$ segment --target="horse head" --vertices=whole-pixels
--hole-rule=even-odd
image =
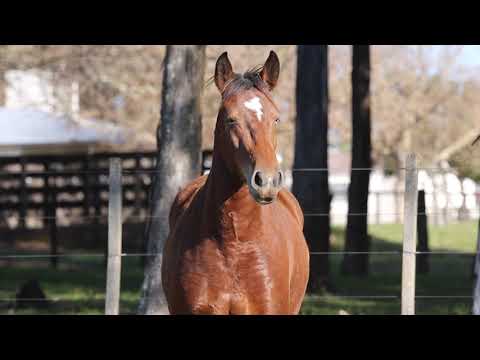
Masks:
[[[272,51],[262,67],[239,74],[235,73],[226,52],[219,57],[216,64],[214,78],[215,83],[222,96],[222,101],[218,115],[215,133],[215,151],[219,152],[229,171],[242,182],[247,184],[251,195],[257,203],[264,205],[272,203],[276,199],[284,178],[277,159],[276,152],[277,143],[275,130],[280,118],[280,113],[272,98],[271,93],[276,86],[280,70],[280,63],[277,55]]]

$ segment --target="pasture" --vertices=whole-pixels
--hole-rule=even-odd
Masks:
[[[55,314],[100,315],[104,313],[105,288],[106,269],[103,256],[82,256],[60,259],[58,271],[50,268],[48,259],[6,261],[0,262],[0,314]],[[330,254],[330,266],[334,288],[332,292],[316,295],[307,295],[302,307],[301,314],[316,314],[321,315],[338,314],[341,310],[353,315],[388,314],[400,314],[401,266],[401,254],[370,254],[370,276],[363,278],[342,276],[339,272],[342,255]],[[462,255],[445,255],[431,254],[430,259],[430,273],[425,275],[417,275],[416,295],[420,297],[416,301],[416,313],[421,315],[432,314],[465,315],[471,313],[472,303],[472,256]],[[464,252],[474,252],[476,245],[477,221],[470,221],[442,226],[429,226],[431,251],[459,253]],[[122,261],[122,274],[120,314],[134,314],[138,303],[143,276],[139,257],[125,257]],[[31,279],[38,279],[48,299],[53,300],[47,308],[39,309],[29,308],[20,310],[9,307],[9,301],[14,299],[18,286]],[[402,226],[398,224],[390,225],[371,225],[368,230],[373,239],[371,251],[402,251]],[[331,243],[333,252],[343,250],[344,236],[344,227],[333,227]],[[82,249],[72,250],[71,253],[85,253]],[[46,243],[47,239],[38,239],[37,244]],[[15,251],[18,256],[22,251]]]

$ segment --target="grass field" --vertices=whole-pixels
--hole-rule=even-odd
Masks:
[[[59,270],[49,269],[47,260],[16,261],[14,265],[1,265],[0,270],[0,314],[102,314],[104,305],[105,281],[105,268],[102,256],[61,259]],[[339,274],[339,266],[342,256],[331,254],[330,261],[334,293],[307,296],[302,308],[302,314],[338,314],[341,310],[351,314],[400,314],[401,255],[370,255],[370,274],[367,278],[346,277]],[[470,314],[472,305],[472,256],[459,255],[430,255],[430,274],[417,276],[416,295],[424,297],[416,299],[416,314]],[[477,223],[472,221],[438,227],[429,227],[431,251],[466,252],[474,252],[476,248]],[[126,257],[122,261],[121,314],[133,314],[137,306],[143,274],[139,258]],[[13,299],[19,285],[31,279],[37,278],[49,299],[54,300],[48,308],[15,310],[8,306]],[[401,251],[402,225],[371,225],[368,232],[373,236],[371,251]],[[339,251],[343,250],[344,228],[333,227],[332,250]],[[444,296],[454,296],[458,298],[441,298]],[[429,298],[429,296],[440,296],[440,298]],[[371,298],[379,295],[383,298]]]

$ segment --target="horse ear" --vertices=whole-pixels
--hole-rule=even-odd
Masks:
[[[232,66],[228,57],[228,53],[224,52],[218,59],[216,63],[214,78],[215,83],[220,92],[223,92],[226,83],[234,77],[234,74]]]
[[[271,51],[260,73],[260,76],[264,82],[268,85],[271,91],[276,87],[279,76],[280,70],[280,64],[279,59],[277,55],[274,51]]]

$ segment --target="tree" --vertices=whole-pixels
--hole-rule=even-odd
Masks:
[[[5,67],[4,63],[5,51],[5,46],[0,46],[0,107],[5,105],[6,95],[6,87],[7,85],[5,79]]]
[[[133,134],[124,146],[124,150],[139,150],[139,147],[155,148],[155,131],[160,113],[159,100],[161,94],[162,74],[161,65],[165,52],[165,46],[154,45],[11,45],[0,45],[0,72],[14,70],[33,72],[52,85],[48,98],[55,97],[55,102],[48,104],[53,111],[70,115],[72,98],[68,96],[73,84],[78,85],[80,102],[79,117],[84,118],[112,121],[131,129]]]
[[[438,154],[477,124],[478,92],[474,81],[475,73],[463,68],[457,63],[462,46],[386,46],[370,46],[371,56],[371,106],[372,114],[377,120],[372,127],[372,161],[381,166],[395,170],[397,176],[402,177],[401,167],[406,152],[416,152],[419,156],[419,166],[431,166]],[[331,68],[330,91],[330,126],[340,131],[345,145],[351,141],[351,128],[346,120],[350,115],[351,97],[351,57],[346,46],[330,46]]]
[[[145,269],[145,277],[142,289],[142,296],[138,310],[140,314],[167,314],[166,302],[161,280],[161,268],[163,247],[169,232],[169,225],[168,218],[171,205],[180,188],[199,175],[201,170],[201,95],[204,82],[205,54],[205,46],[196,45],[186,46],[167,46],[165,62],[162,98],[161,121],[157,131],[158,145],[158,152],[156,172],[150,203],[151,216],[146,231],[147,252],[154,255],[148,257]]]
[[[310,172],[295,171],[293,175],[293,192],[297,198],[305,214],[304,233],[311,252],[328,252],[330,248],[330,198],[328,178],[328,45],[319,45],[317,46],[298,46],[296,96],[297,108],[294,169],[317,168],[323,170]],[[308,291],[317,291],[328,286],[329,264],[328,255],[311,255]],[[323,214],[318,217],[307,216],[311,213]]]
[[[348,191],[348,215],[345,246],[345,252],[365,252],[369,250],[370,242],[368,234],[368,202],[370,169],[372,164],[371,159],[371,145],[370,106],[370,50],[368,45],[354,45],[352,56],[352,158],[351,180]],[[342,273],[354,275],[366,275],[368,271],[368,254],[345,254],[342,265]]]
[[[6,89],[6,84],[4,78],[4,73],[2,69],[0,67],[0,106],[4,106],[5,105],[5,101],[6,93],[5,95]]]

